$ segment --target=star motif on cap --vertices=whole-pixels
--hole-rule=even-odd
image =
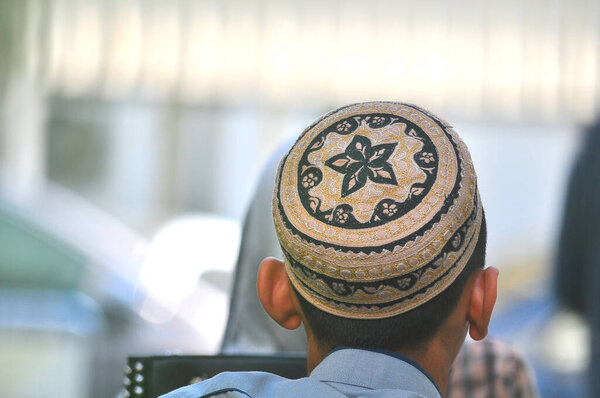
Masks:
[[[345,150],[345,152],[331,157],[324,164],[337,172],[344,174],[341,190],[341,196],[345,197],[359,190],[364,187],[369,179],[376,183],[398,185],[392,165],[388,161],[398,143],[381,144],[373,146],[369,138],[360,135],[356,135]]]

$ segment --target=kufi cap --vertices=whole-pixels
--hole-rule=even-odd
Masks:
[[[276,231],[284,253],[287,273],[296,290],[310,303],[324,311],[344,318],[373,319],[390,317],[410,310],[430,300],[450,285],[464,268],[475,247],[481,226],[482,212],[473,165],[467,148],[449,124],[424,109],[408,104],[392,102],[370,102],[344,106],[320,118],[304,131],[279,165],[273,201],[273,212]]]

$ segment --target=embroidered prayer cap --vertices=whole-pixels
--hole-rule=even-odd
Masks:
[[[309,302],[324,311],[341,317],[363,319],[385,318],[406,312],[430,300],[450,285],[464,268],[476,245],[482,220],[482,212],[475,173],[468,149],[449,124],[425,110],[414,105],[394,102],[371,102],[348,105],[323,116],[307,128],[280,162],[273,200],[273,212],[276,231],[284,253],[287,273],[296,290]]]

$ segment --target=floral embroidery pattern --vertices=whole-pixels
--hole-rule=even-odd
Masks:
[[[352,125],[346,120],[343,121],[337,124],[336,129],[338,132],[343,133],[347,132],[351,129]]]
[[[376,127],[382,126],[384,124],[385,120],[385,118],[381,116],[374,116],[371,120],[371,126]]]
[[[334,219],[337,223],[342,224],[343,224],[347,222],[349,217],[348,213],[343,210],[345,209],[339,208],[335,211]]]
[[[369,179],[376,183],[397,185],[396,177],[392,166],[388,161],[398,143],[383,144],[372,146],[370,139],[364,136],[356,135],[346,149],[344,153],[336,155],[325,162],[325,165],[336,171],[345,175],[343,180],[341,189],[342,197],[346,197],[364,187]]]
[[[413,286],[416,280],[416,278],[412,278],[408,276],[407,276],[398,280],[397,283],[398,287],[403,290],[406,290]]]
[[[460,234],[456,234],[452,240],[452,245],[455,249],[459,247],[460,246],[462,242],[462,238]]]
[[[424,161],[427,165],[428,164],[435,161],[433,154],[428,152],[425,152],[421,154],[420,160]]]
[[[333,282],[331,286],[332,289],[337,293],[341,295],[343,295],[345,292],[346,294],[346,285],[343,283],[337,282]]]
[[[311,188],[315,186],[318,180],[317,176],[314,173],[310,172],[302,178],[302,186],[305,188]]]
[[[397,213],[398,209],[398,208],[397,204],[393,203],[384,202],[382,205],[382,212],[384,216],[390,217]]]

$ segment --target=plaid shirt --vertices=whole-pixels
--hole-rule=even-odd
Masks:
[[[447,398],[539,398],[534,376],[521,354],[506,344],[496,340],[485,340],[480,342],[470,342],[465,344],[456,359],[450,372],[448,385]]]

